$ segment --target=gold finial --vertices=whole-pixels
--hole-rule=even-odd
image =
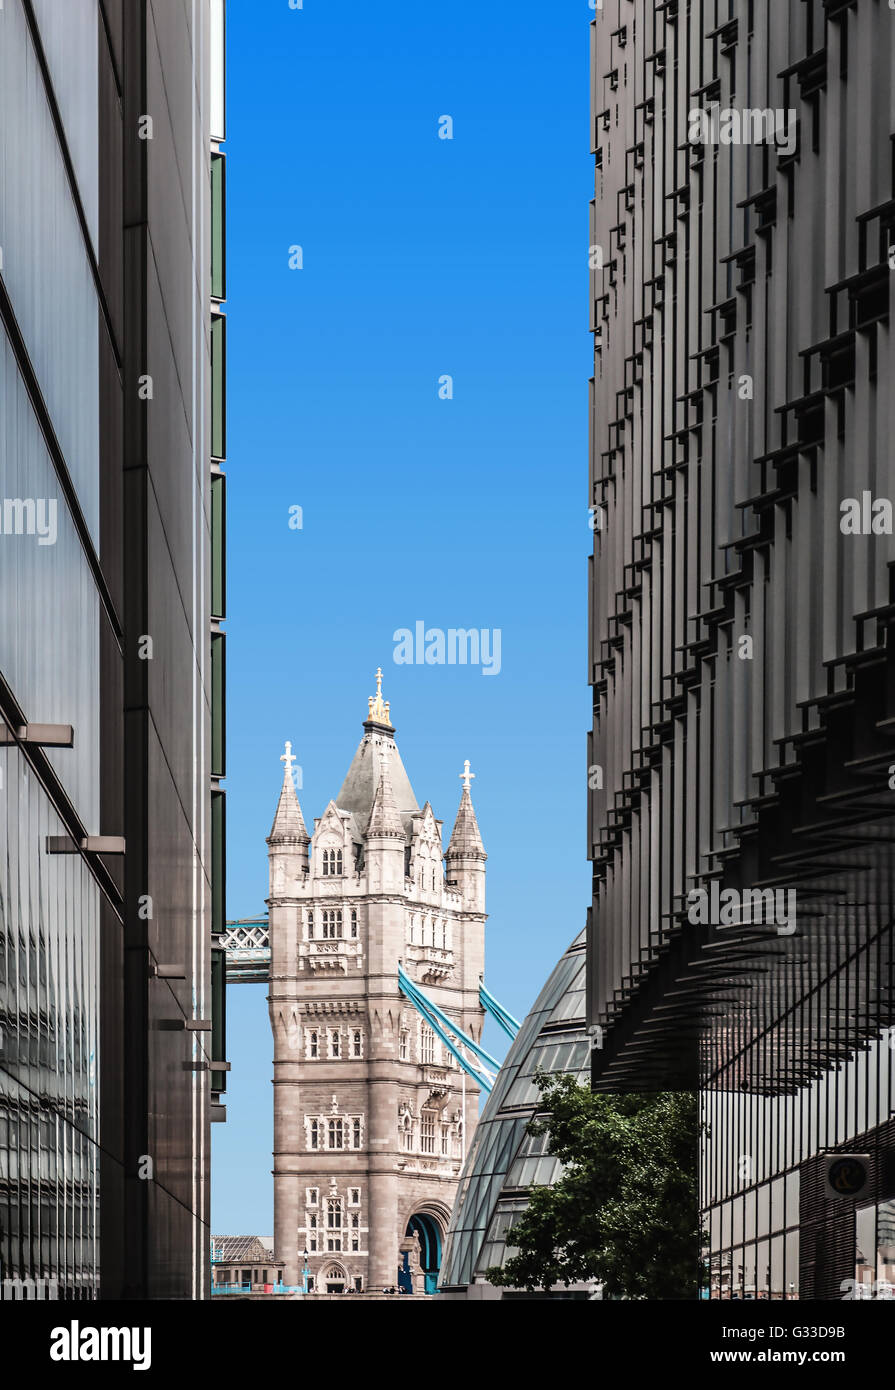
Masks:
[[[383,677],[381,667],[376,672],[377,691],[375,697],[368,697],[369,719],[373,720],[391,728],[390,711],[390,702],[383,702],[382,695],[382,681]]]

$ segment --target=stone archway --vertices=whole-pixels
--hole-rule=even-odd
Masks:
[[[333,1262],[324,1269],[320,1276],[319,1289],[320,1293],[344,1293],[348,1287],[348,1278],[346,1272],[337,1262]]]
[[[443,1250],[443,1231],[440,1223],[430,1212],[420,1211],[411,1216],[406,1228],[405,1241],[412,1240],[416,1242],[416,1250],[412,1253],[405,1251],[403,1259],[403,1268],[399,1275],[399,1285],[409,1292],[417,1291],[432,1295],[436,1294]]]

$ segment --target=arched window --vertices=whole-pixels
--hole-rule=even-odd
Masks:
[[[435,1060],[435,1034],[428,1024],[422,1023],[420,1040],[421,1044],[420,1054],[420,1059],[423,1064],[434,1064]]]
[[[310,1148],[316,1151],[319,1147],[319,1121],[313,1118],[310,1123]]]
[[[323,912],[323,935],[325,939],[340,939],[342,936],[342,912],[335,910],[328,910]]]
[[[311,1031],[309,1039],[309,1056],[313,1059],[317,1059],[319,1055],[319,1040],[317,1031]]]
[[[334,849],[324,849],[322,857],[322,870],[323,876],[329,877],[342,876],[343,870],[343,851]]]
[[[435,1154],[435,1111],[423,1109],[421,1113],[420,1138],[420,1150],[425,1154]]]
[[[352,1148],[356,1150],[361,1149],[361,1119],[355,1118],[352,1123]]]
[[[341,1054],[340,1048],[341,1046],[341,1037],[338,1030],[332,1030],[330,1036],[330,1055],[334,1058],[339,1058]]]
[[[345,1272],[337,1266],[333,1266],[326,1271],[320,1282],[322,1288],[326,1293],[344,1292],[347,1282]],[[342,1244],[338,1244],[335,1249],[340,1250]]]
[[[362,1034],[361,1030],[355,1030],[353,1034],[353,1056],[357,1058],[362,1057]]]
[[[342,1209],[341,1198],[329,1198],[327,1205],[327,1251],[341,1251],[342,1247],[341,1233],[342,1229]]]
[[[405,1115],[403,1120],[402,1129],[402,1135],[403,1147],[405,1151],[412,1151],[413,1147],[413,1129],[412,1120],[409,1115]]]
[[[403,1029],[400,1034],[399,1043],[399,1059],[407,1061],[409,1057],[409,1030]]]
[[[358,936],[358,915],[356,909],[351,909],[351,937],[355,940]]]
[[[341,1150],[343,1147],[343,1120],[340,1118],[331,1118],[328,1123],[328,1148],[331,1150]]]

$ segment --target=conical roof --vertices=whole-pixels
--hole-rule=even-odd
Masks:
[[[280,759],[285,763],[284,781],[268,843],[290,841],[308,843],[310,838],[305,825],[293,780],[292,764],[295,760],[291,752],[292,744],[287,741],[285,755]]]
[[[375,836],[390,836],[404,840],[404,824],[395,797],[391,782],[387,761],[382,757],[379,778],[374,795],[367,833],[368,838]]]
[[[364,722],[364,735],[357,749],[336,800],[337,807],[351,814],[360,833],[365,833],[371,818],[383,764],[386,768],[393,798],[401,819],[403,832],[407,837],[411,834],[413,817],[419,814],[418,804],[396,744],[387,703],[383,703],[381,692],[381,671],[377,671],[377,695],[369,700],[369,717]]]
[[[463,790],[446,857],[477,857],[483,859],[487,857],[485,853],[468,785]]]
[[[335,800],[339,808],[352,814],[361,830],[365,829],[370,818],[383,764],[387,767],[392,795],[402,820],[403,830],[409,831],[412,818],[420,813],[418,804],[394,738],[380,729],[369,729],[358,747],[341,788]]]

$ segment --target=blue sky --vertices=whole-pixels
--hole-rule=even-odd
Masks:
[[[488,857],[487,983],[509,1009],[522,1018],[556,960],[583,924],[589,888],[586,842],[586,558],[592,543],[587,510],[587,381],[593,362],[588,326],[588,202],[594,187],[588,135],[589,10],[584,0],[499,5],[492,0],[402,0],[354,8],[315,0],[294,11],[285,0],[228,0],[228,917],[264,911],[267,837],[281,782],[283,740],[291,738],[302,770],[301,804],[309,825],[337,792],[358,742],[380,664],[404,762],[421,805],[428,798],[449,832],[458,806],[463,759],[473,763],[473,795]],[[272,1049],[264,986],[228,989],[228,1124],[213,1127],[213,1228],[216,1233],[272,1233]],[[420,620],[429,627],[501,629],[501,673],[487,677],[479,667],[395,665],[393,633]],[[439,377],[453,377],[453,400],[438,399]],[[440,116],[453,120],[453,140],[438,139]],[[290,506],[302,508],[302,530],[289,529]],[[301,246],[302,269],[289,269],[290,247]],[[501,1034],[485,1034],[502,1056]]]

